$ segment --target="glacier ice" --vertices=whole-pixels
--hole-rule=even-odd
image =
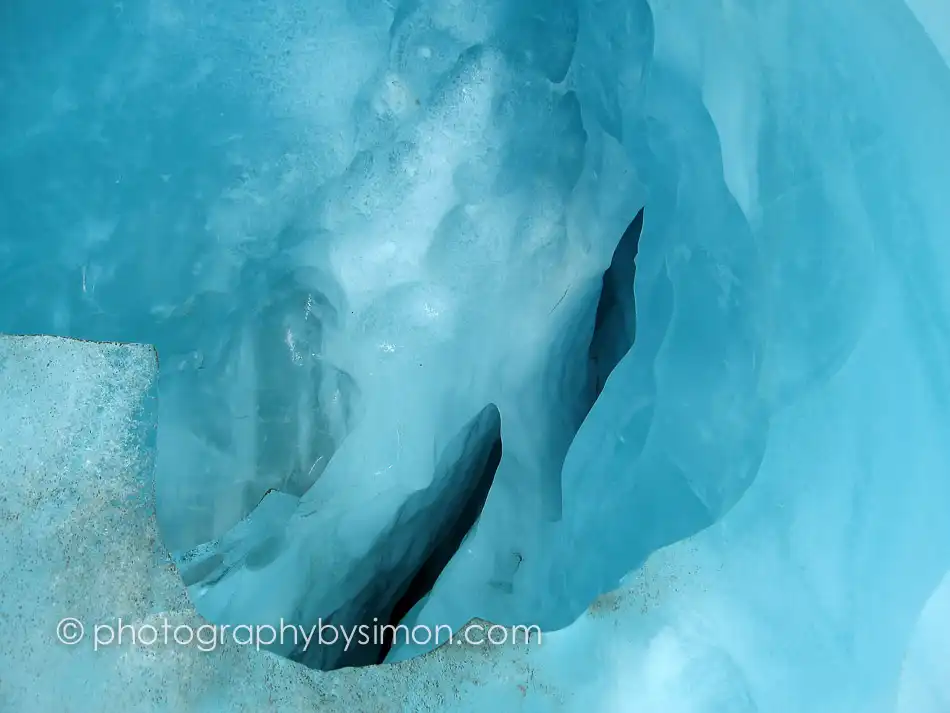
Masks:
[[[88,711],[109,710],[215,712],[313,708],[340,713],[353,710],[482,711],[488,700],[505,705],[522,697],[515,684],[529,681],[525,647],[499,647],[494,650],[444,647],[437,653],[393,667],[350,668],[330,675],[225,639],[209,651],[171,644],[104,646],[93,650],[93,624],[130,627],[207,626],[194,610],[160,540],[154,515],[152,462],[155,452],[157,359],[153,347],[85,342],[57,337],[0,336],[0,390],[4,407],[0,421],[0,465],[8,477],[0,503],[0,611],[8,644],[0,648],[0,711]],[[72,646],[54,644],[57,622],[68,617],[86,626],[86,639]],[[511,674],[512,685],[477,681]]]
[[[950,622],[950,576],[945,575],[926,603],[914,628],[903,663],[897,699],[897,713],[912,711],[928,713],[946,710],[950,702],[950,693],[947,658],[945,654],[948,626]]]
[[[5,336],[0,347],[0,458],[13,485],[4,496],[4,571],[0,613],[29,644],[1,656],[0,704],[42,711],[68,695],[82,711],[118,692],[148,709],[239,710],[316,700],[344,711],[355,700],[396,710],[466,710],[927,711],[945,704],[939,643],[950,541],[947,423],[947,258],[950,98],[950,12],[934,0],[850,0],[819,6],[781,2],[404,2],[248,3],[227,12],[206,2],[144,1],[94,9],[72,4],[59,25],[25,4],[8,7],[0,28],[0,330],[155,344],[161,357],[157,402],[146,396],[156,376],[149,349]],[[55,647],[50,631],[59,617],[155,616],[172,611],[183,620],[252,623],[380,618],[460,627],[473,618],[545,626],[544,646],[477,651],[397,646],[386,657],[398,665],[321,672],[257,651],[108,653]],[[275,649],[316,669],[372,663],[387,652]],[[108,485],[133,500],[83,500]],[[129,425],[155,418],[155,442]],[[193,607],[156,541],[171,551]],[[155,523],[148,492],[154,452]],[[91,597],[58,589],[66,578]]]

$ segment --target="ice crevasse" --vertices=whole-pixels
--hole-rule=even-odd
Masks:
[[[0,710],[260,711],[283,710],[936,713],[950,709],[950,440],[950,141],[950,8],[934,0],[841,0],[835,3],[671,0],[246,2],[227,9],[205,1],[129,0],[115,5],[6,3],[0,15],[0,333],[0,562],[0,665]],[[58,644],[54,627],[65,616],[86,623],[113,621],[243,624],[384,622],[459,629],[474,618],[543,628],[542,645],[315,647],[102,647]]]

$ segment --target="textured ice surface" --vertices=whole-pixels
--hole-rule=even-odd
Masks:
[[[264,676],[278,674],[288,701],[385,683],[396,690],[379,706],[422,711],[398,693],[440,671],[426,700],[436,709],[751,711],[901,711],[941,706],[939,653],[924,631],[943,630],[938,585],[950,567],[948,388],[950,177],[949,13],[937,2],[886,0],[816,4],[735,2],[383,3],[247,3],[232,11],[165,0],[88,10],[73,3],[55,25],[25,2],[3,9],[0,132],[0,329],[155,343],[162,355],[155,485],[160,539],[174,552],[199,613],[219,622],[359,621],[396,612],[485,478],[494,479],[476,525],[410,620],[460,626],[473,617],[565,627],[536,650],[482,652],[450,671],[445,650],[389,668],[316,675],[270,655],[166,660],[163,686],[193,666],[209,711],[266,701]],[[601,279],[639,207],[646,205],[636,263],[636,319],[606,319],[614,331],[594,334],[602,286],[624,290],[625,279]],[[589,365],[589,343],[620,345],[635,330],[635,344],[606,380]],[[10,541],[43,542],[44,509]],[[351,663],[329,648],[303,660],[319,668]],[[498,434],[503,444],[497,469],[487,468]],[[614,314],[630,315],[630,294]]]
[[[513,646],[484,649],[450,647],[399,666],[352,669],[330,675],[314,671],[280,657],[228,642],[210,654],[192,646],[113,646],[92,650],[93,624],[172,625],[203,625],[187,598],[179,576],[159,540],[154,515],[152,464],[155,425],[154,389],[158,366],[154,349],[138,345],[101,344],[50,337],[0,336],[0,467],[7,478],[0,502],[0,611],[6,644],[0,648],[0,710],[29,713],[54,710],[81,713],[109,710],[214,713],[228,711],[313,710],[326,711],[481,711],[489,704],[516,707],[525,696],[518,686],[533,686],[530,652]],[[66,616],[86,624],[86,639],[73,647],[56,643],[56,624]],[[548,683],[524,710],[545,711],[561,695]]]
[[[641,574],[626,591],[601,600],[569,630],[546,637],[543,646],[443,647],[425,656],[393,666],[349,669],[330,673],[316,672],[277,656],[228,642],[209,654],[193,646],[111,646],[92,651],[91,623],[116,625],[118,616],[128,625],[201,624],[159,539],[153,514],[154,390],[157,367],[154,349],[138,345],[101,344],[48,337],[0,337],[0,391],[4,407],[0,421],[0,464],[9,481],[0,504],[1,565],[0,612],[11,645],[0,648],[0,710],[25,712],[57,710],[79,713],[107,710],[216,712],[273,710],[458,712],[475,713],[491,707],[541,713],[566,707],[616,709],[615,667],[589,666],[598,655],[613,657],[615,643],[633,641],[640,617],[664,600],[671,583],[668,573]],[[87,639],[71,648],[55,642],[55,626],[65,616],[87,624]],[[578,650],[592,652],[581,668],[576,660]]]

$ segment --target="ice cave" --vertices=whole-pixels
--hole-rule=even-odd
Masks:
[[[505,713],[945,713],[950,710],[950,7],[946,0],[253,0],[227,4],[203,0],[5,1],[0,8],[0,469],[0,712],[266,713],[271,711]],[[209,651],[179,641],[109,643],[99,635],[122,622],[136,629],[310,626],[537,627],[539,640],[491,646],[382,638],[365,644],[223,641]]]

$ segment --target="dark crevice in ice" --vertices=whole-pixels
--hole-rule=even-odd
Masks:
[[[400,623],[418,603],[428,596],[442,572],[455,555],[482,513],[501,460],[502,447],[500,428],[492,436],[491,440],[486,440],[467,468],[478,475],[472,481],[470,491],[461,503],[456,515],[448,521],[446,528],[440,532],[434,547],[417,571],[394,607],[387,623],[394,626]],[[386,636],[377,663],[383,662],[393,645],[393,638]]]
[[[298,649],[290,654],[290,658],[310,667],[324,670],[373,665],[383,663],[393,645],[393,630],[384,626],[397,626],[432,589],[440,575],[459,549],[482,513],[502,455],[501,418],[496,406],[489,404],[461,429],[442,451],[434,472],[431,484],[408,497],[386,538],[386,543],[376,551],[375,575],[355,596],[321,622],[360,627],[370,635],[361,640],[359,633],[353,645],[345,648],[342,641],[334,645]],[[397,643],[405,643],[406,630],[399,628]]]
[[[444,529],[437,533],[433,547],[395,604],[386,623],[394,626],[400,623],[418,603],[430,593],[440,575],[459,549],[481,514],[485,504],[502,456],[502,443],[499,420],[496,426],[482,441],[466,462],[459,462],[458,467],[469,472],[465,479],[469,484],[467,491],[459,494],[454,503],[457,509],[444,524]],[[376,663],[383,663],[394,642],[391,636],[386,635]]]
[[[601,294],[597,309],[594,330],[589,352],[593,393],[592,404],[603,390],[609,375],[633,345],[636,331],[636,314],[634,292],[634,283],[636,268],[636,260],[643,223],[643,209],[641,208],[624,232],[615,251],[610,265],[603,277]]]

